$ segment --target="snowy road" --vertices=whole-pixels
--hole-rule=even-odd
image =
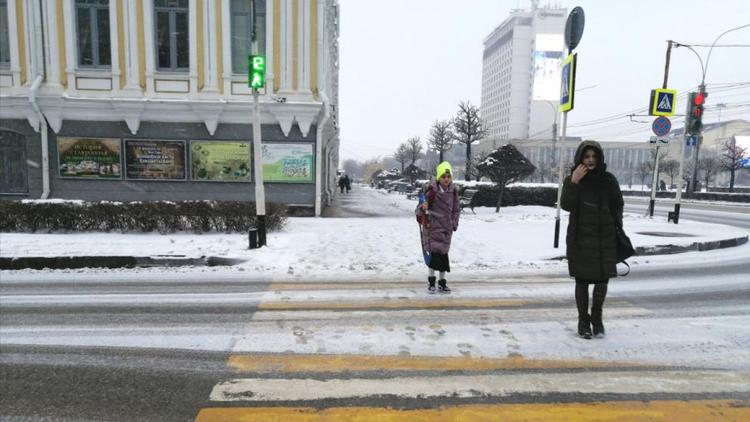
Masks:
[[[606,338],[585,341],[576,337],[573,287],[562,262],[542,260],[559,252],[535,239],[548,235],[549,210],[531,207],[463,216],[450,295],[427,295],[421,282],[423,268],[415,262],[411,243],[376,243],[415,227],[409,210],[414,204],[399,196],[363,190],[344,200],[356,218],[295,219],[284,233],[273,233],[273,247],[254,255],[254,260],[239,268],[33,271],[0,272],[0,419],[47,420],[242,420],[246,421],[349,420],[486,420],[556,416],[557,420],[580,420],[586,417],[643,419],[659,414],[673,420],[750,420],[750,384],[750,245],[705,252],[631,258],[632,274],[612,281],[605,308]],[[178,248],[181,242],[214,249],[242,250],[231,238],[216,235],[180,236],[142,236],[138,247]],[[693,234],[688,240],[748,233],[746,229],[687,222],[677,228]],[[638,241],[650,239],[639,231],[668,231],[675,226],[630,215],[627,226]],[[9,241],[18,252],[39,250],[34,237],[19,235]],[[100,242],[127,242],[114,234],[101,236]],[[79,247],[72,236],[56,248]],[[499,236],[514,242],[490,243]],[[323,256],[310,260],[316,246]]]
[[[427,295],[421,285],[398,283],[251,283],[221,276],[211,280],[122,277],[116,281],[65,279],[1,283],[2,321],[0,330],[3,382],[0,398],[4,415],[60,415],[60,409],[94,420],[105,414],[118,420],[184,420],[191,414],[201,421],[220,420],[229,414],[249,420],[291,420],[300,407],[320,412],[350,412],[369,419],[393,411],[428,415],[436,410],[498,413],[507,406],[530,406],[534,409],[603,406],[605,412],[628,412],[633,418],[661,409],[676,417],[712,408],[733,409],[743,419],[749,410],[735,405],[750,394],[750,281],[746,275],[750,258],[737,257],[692,269],[689,275],[646,272],[612,282],[605,312],[608,337],[587,341],[576,337],[571,283],[566,277],[509,278],[488,282],[455,282],[452,296]],[[624,404],[649,399],[650,406],[634,409]],[[686,400],[681,408],[671,407],[674,400]],[[719,279],[713,275],[719,267],[725,272]],[[158,405],[172,399],[170,407]]]

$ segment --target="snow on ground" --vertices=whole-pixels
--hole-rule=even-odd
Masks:
[[[0,257],[113,255],[126,256],[183,255],[188,257],[215,256],[247,259],[244,263],[232,267],[140,269],[126,271],[213,272],[243,273],[243,277],[281,280],[359,280],[378,279],[395,281],[421,279],[425,271],[420,245],[418,227],[412,214],[417,202],[401,195],[358,186],[351,194],[348,210],[374,216],[351,218],[290,218],[284,230],[268,234],[268,246],[257,250],[248,250],[247,234],[154,234],[89,233],[51,234],[0,233]],[[560,249],[553,248],[555,209],[536,206],[503,207],[498,214],[491,208],[476,208],[476,215],[467,209],[462,213],[458,231],[454,235],[450,254],[453,279],[478,280],[512,275],[548,273],[565,276],[567,272],[566,262],[553,259],[565,255],[566,212],[561,213]],[[635,246],[674,244],[679,245],[746,236],[749,232],[734,227],[681,220],[679,226],[640,215],[626,213],[624,225]],[[680,260],[695,262],[695,256],[707,253],[670,255],[667,260],[678,265]],[[634,257],[631,264],[666,261],[659,257]],[[748,247],[728,252],[748,256]],[[675,237],[659,237],[645,233],[671,233]],[[95,270],[108,273],[122,270]]]

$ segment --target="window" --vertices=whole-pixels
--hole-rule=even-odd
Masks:
[[[258,47],[258,54],[265,54],[265,23],[266,13],[265,0],[232,0],[231,7],[231,30],[232,68],[234,74],[247,74],[248,70],[247,65],[248,57],[252,51],[253,30],[255,29],[255,37]]]
[[[24,136],[15,132],[0,129],[0,192],[5,193],[28,193],[26,154]]]
[[[189,0],[155,0],[154,4],[155,12],[155,35],[157,70],[186,72],[189,68],[189,27],[188,23],[189,13]]]
[[[9,34],[8,13],[7,0],[0,0],[0,67],[9,67],[10,63]]]
[[[78,65],[82,67],[109,67],[111,63],[110,29],[109,14],[109,0],[76,0],[76,19],[78,42]]]

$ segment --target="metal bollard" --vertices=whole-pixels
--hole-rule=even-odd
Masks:
[[[251,228],[249,231],[249,249],[253,249],[258,248],[258,230],[255,228]]]

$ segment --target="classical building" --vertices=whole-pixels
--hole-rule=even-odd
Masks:
[[[0,199],[37,198],[65,198],[91,200],[254,200],[252,135],[253,97],[248,85],[248,58],[254,42],[257,53],[266,57],[266,83],[259,96],[266,200],[296,206],[318,216],[332,196],[339,157],[338,120],[338,1],[329,0],[0,0]]]

